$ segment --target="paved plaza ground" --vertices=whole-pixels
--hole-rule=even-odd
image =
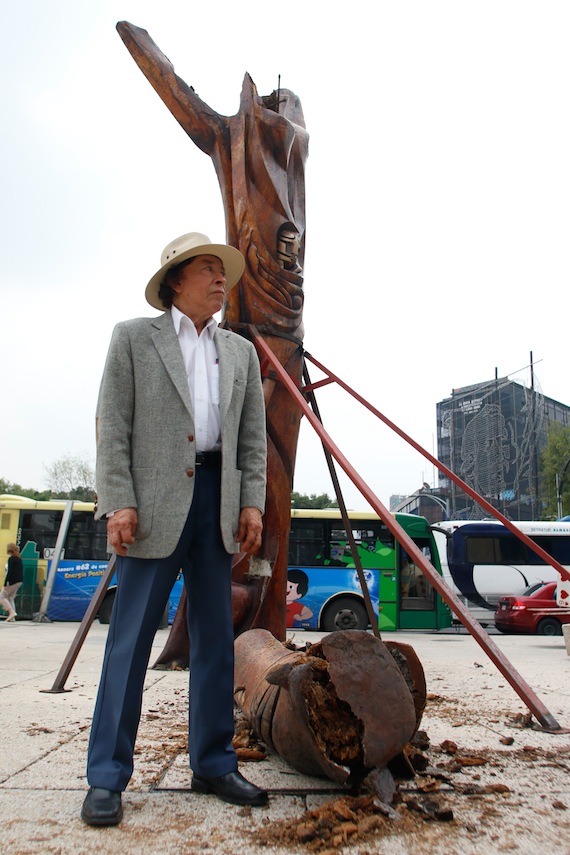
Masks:
[[[62,694],[45,693],[51,688],[77,631],[77,623],[39,624],[24,621],[0,625],[0,695],[2,750],[0,754],[0,813],[2,853],[45,853],[82,855],[115,853],[161,855],[253,853],[354,853],[358,855],[436,853],[570,853],[570,734],[550,734],[534,727],[527,706],[468,634],[451,630],[444,633],[389,633],[384,638],[412,644],[426,672],[428,700],[421,726],[430,742],[424,749],[427,767],[421,775],[400,782],[392,819],[367,810],[363,800],[351,800],[340,787],[327,780],[303,777],[276,756],[240,765],[247,778],[270,789],[270,806],[251,810],[224,804],[213,797],[191,794],[186,746],[187,672],[148,670],[133,780],[124,796],[124,820],[118,828],[88,829],[78,817],[86,789],[85,769],[86,747],[107,629],[96,622],[89,632]],[[561,727],[570,728],[570,664],[563,638],[492,636],[494,640]],[[152,662],[165,645],[169,630],[158,631]],[[321,637],[315,633],[296,633],[294,641],[301,645]],[[328,835],[314,836],[316,824],[324,825],[337,823]]]

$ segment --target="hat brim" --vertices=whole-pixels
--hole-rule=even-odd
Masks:
[[[170,260],[151,278],[146,287],[145,294],[146,300],[154,308],[164,312],[164,306],[158,295],[161,284],[168,269],[176,266],[193,257],[200,255],[213,255],[221,259],[224,268],[226,280],[225,285],[226,294],[240,280],[245,268],[245,260],[241,252],[232,246],[206,243],[193,248],[176,256]]]

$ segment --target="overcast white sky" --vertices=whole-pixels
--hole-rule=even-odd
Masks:
[[[235,114],[245,71],[249,72],[262,96],[281,85],[300,96],[311,141],[306,176],[307,206],[305,347],[429,451],[435,452],[436,403],[457,387],[507,374],[529,384],[529,353],[533,351],[536,379],[546,395],[570,404],[567,376],[570,188],[570,3],[515,0],[405,0],[390,2],[311,0],[303,4],[160,1],[21,0],[3,4],[0,12],[1,116],[0,252],[2,401],[0,424],[0,476],[28,487],[45,487],[44,467],[65,454],[94,455],[94,413],[97,391],[112,328],[122,318],[154,314],[143,298],[146,282],[158,268],[163,245],[185,231],[202,230],[215,241],[225,240],[223,209],[213,164],[187,137],[141,73],[114,28],[123,19],[146,29],[180,74],[217,113]],[[330,385],[317,393],[325,427],[386,506],[392,493],[407,493],[437,478],[433,466]],[[319,445],[307,424],[302,427],[294,488],[301,492],[333,492]],[[345,494],[350,507],[366,507],[350,484]]]

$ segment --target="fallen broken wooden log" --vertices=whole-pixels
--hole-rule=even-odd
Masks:
[[[381,640],[363,631],[333,632],[304,651],[288,648],[264,629],[252,629],[239,636],[235,644],[235,699],[257,736],[286,760],[292,767],[305,774],[326,776],[337,782],[352,784],[359,783],[374,769],[381,769],[402,751],[417,729],[425,701],[425,682],[421,665],[411,647],[391,642],[396,657]]]

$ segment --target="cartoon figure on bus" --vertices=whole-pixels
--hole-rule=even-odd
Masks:
[[[303,621],[309,620],[313,615],[312,610],[299,601],[307,594],[308,588],[308,577],[306,573],[299,569],[290,569],[288,573],[286,601],[286,626],[290,628]]]

